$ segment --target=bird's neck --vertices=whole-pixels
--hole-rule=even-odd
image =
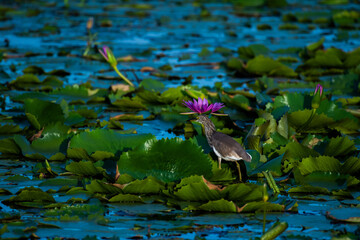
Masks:
[[[204,125],[205,134],[208,142],[211,147],[212,147],[212,136],[216,131],[215,125],[213,123],[210,119],[208,119],[208,123]]]

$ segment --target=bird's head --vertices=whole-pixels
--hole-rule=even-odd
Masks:
[[[201,123],[203,125],[204,125],[210,121],[210,119],[205,115],[200,115],[198,116],[197,116],[195,121]]]

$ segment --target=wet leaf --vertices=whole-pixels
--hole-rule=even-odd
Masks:
[[[357,150],[356,149],[354,142],[347,137],[337,137],[335,138],[331,138],[329,143],[326,147],[325,150],[324,155],[329,156],[338,157],[347,155]]]

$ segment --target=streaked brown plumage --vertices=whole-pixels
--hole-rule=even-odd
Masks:
[[[199,115],[196,121],[200,123],[204,126],[205,133],[208,143],[218,157],[219,168],[221,169],[221,160],[223,159],[229,161],[234,161],[237,165],[237,169],[238,167],[240,182],[241,180],[241,174],[240,167],[237,161],[242,160],[249,162],[251,162],[251,157],[240,144],[231,137],[227,135],[220,132],[217,132],[215,126],[211,120],[207,116],[203,115]]]

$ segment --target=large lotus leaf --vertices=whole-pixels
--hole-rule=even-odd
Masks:
[[[80,162],[71,162],[71,163],[67,165],[65,169],[70,172],[80,176],[89,177],[103,176],[105,173],[105,169],[95,166],[95,164],[93,162],[89,161],[82,161]]]
[[[143,180],[136,180],[130,183],[123,188],[124,193],[135,194],[158,194],[163,190],[165,189],[165,184],[161,182],[153,177],[150,176]]]
[[[194,201],[194,202],[198,201],[205,202],[203,201],[216,200],[221,199],[221,194],[218,190],[214,190],[210,189],[206,183],[204,181],[202,177],[198,176],[193,176],[186,178],[182,179],[180,183],[175,187],[173,194],[175,197],[181,200],[188,201]]]
[[[62,109],[59,104],[57,104],[50,102],[40,100],[36,99],[26,99],[24,102],[25,113],[28,113],[35,117],[35,118],[40,125],[40,128],[41,127],[45,126],[59,122],[64,122],[65,119],[64,116]]]
[[[209,201],[209,202],[198,207],[197,210],[212,212],[221,212],[232,213],[236,213],[238,208],[234,202],[223,199],[219,199],[221,200]]]
[[[333,138],[330,139],[330,141],[326,147],[323,155],[336,157],[340,156],[344,156],[349,154],[357,150],[355,146],[355,145],[354,141],[349,139],[347,136],[343,137],[339,137]]]
[[[243,203],[255,201],[261,201],[263,196],[263,187],[255,184],[247,183],[240,183],[238,184],[233,184],[226,187],[225,189],[221,191],[221,194],[224,198],[229,200]]]
[[[320,171],[325,172],[330,172],[339,173],[341,169],[341,163],[336,158],[328,156],[321,156],[317,157],[311,157],[303,158],[301,162],[299,163],[298,168],[303,176],[314,172]]]
[[[350,157],[344,162],[341,168],[341,172],[345,174],[349,174],[355,176],[359,176],[360,174],[360,159],[356,157]]]
[[[90,184],[86,185],[86,190],[87,190],[92,193],[97,193],[112,194],[116,194],[123,193],[122,189],[119,188],[111,184],[103,182],[99,180],[92,180]]]
[[[74,136],[70,141],[69,148],[81,148],[86,150],[89,155],[97,151],[104,151],[112,153],[119,156],[122,151],[135,148],[140,145],[144,144],[144,142],[150,139],[154,139],[154,136],[150,134],[121,134],[115,131],[106,129],[97,129],[87,132],[82,132],[79,134]]]
[[[153,176],[165,182],[175,181],[188,176],[197,175],[211,176],[212,163],[208,156],[204,154],[202,148],[189,141],[184,141],[178,138],[173,139],[151,140],[146,142],[143,149],[138,149],[124,153],[121,157],[118,164],[120,172],[128,173],[130,175],[136,178],[141,179],[147,176]]]
[[[259,55],[252,59],[247,63],[246,69],[249,73],[262,76],[263,75],[273,76],[284,77],[295,78],[298,76],[295,72],[294,70],[279,62],[268,57],[262,56],[264,55]]]

